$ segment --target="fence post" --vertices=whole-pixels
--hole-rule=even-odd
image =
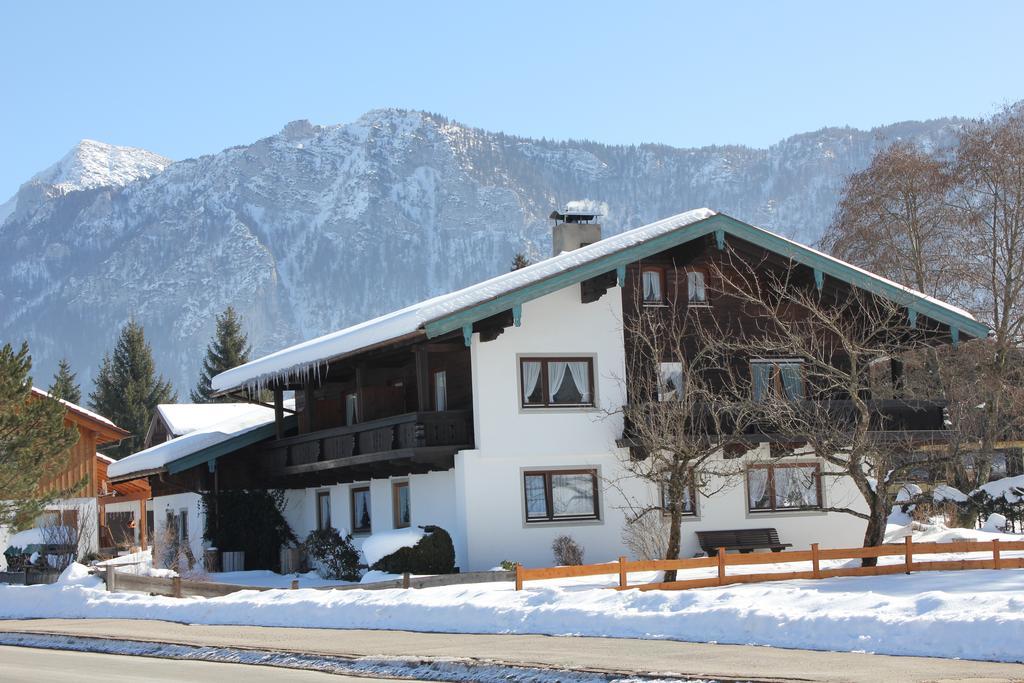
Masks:
[[[618,558],[619,566],[619,585],[620,589],[625,589],[627,586],[627,576],[626,565],[627,559],[625,556],[621,556]]]
[[[905,573],[910,575],[913,561],[912,536],[905,536]]]
[[[812,563],[812,574],[813,578],[817,579],[821,578],[820,570],[819,543],[811,543]]]
[[[299,580],[294,578],[291,582],[291,589],[296,591],[299,587]]]
[[[410,576],[409,572],[404,572],[402,578],[402,588],[407,590],[410,586]]]
[[[1001,555],[999,543],[999,539],[997,538],[992,540],[993,550],[992,548],[993,559],[993,568],[997,570],[1001,568]]]
[[[726,549],[723,547],[719,547],[717,555],[718,565],[718,585],[723,585],[725,578],[726,554]]]
[[[521,564],[517,563],[515,565],[515,591],[521,591],[523,587],[522,568]]]
[[[114,565],[109,564],[105,566],[105,576],[106,590],[113,593],[116,589],[116,570]],[[27,580],[27,573],[26,578]]]
[[[172,587],[173,597],[177,598],[181,598],[182,596],[181,580],[180,576],[172,577]]]

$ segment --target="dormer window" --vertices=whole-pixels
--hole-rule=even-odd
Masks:
[[[698,270],[691,270],[687,272],[687,283],[688,303],[691,305],[707,305],[707,294],[705,282],[705,272]]]
[[[665,280],[665,274],[664,269],[658,267],[648,266],[644,266],[641,272],[643,299],[644,306],[655,306],[664,304]]]

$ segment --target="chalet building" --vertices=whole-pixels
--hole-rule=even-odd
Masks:
[[[262,487],[286,490],[288,522],[299,537],[327,525],[352,533],[358,543],[373,532],[415,525],[437,524],[451,533],[462,570],[487,569],[506,559],[533,565],[550,564],[552,539],[568,533],[585,548],[588,561],[600,561],[627,554],[622,539],[628,499],[658,504],[660,493],[649,482],[624,476],[624,464],[631,457],[619,408],[628,402],[625,316],[633,315],[633,301],[662,306],[669,291],[687,292],[682,307],[717,307],[706,266],[722,256],[725,245],[760,258],[764,268],[797,267],[824,289],[858,288],[906,306],[910,315],[946,342],[987,335],[988,330],[970,314],[774,234],[710,210],[701,208],[603,239],[592,215],[559,213],[553,241],[556,252],[550,259],[266,356],[214,377],[213,388],[222,395],[245,397],[271,391],[274,405],[255,408],[250,420],[230,421],[159,444],[110,466],[112,478],[149,476],[158,526],[184,514],[192,527],[191,542],[200,544],[199,493],[207,490]],[[831,466],[811,453],[788,458],[783,465],[752,464],[744,480],[710,497],[695,495],[683,525],[683,555],[698,552],[697,530],[773,527],[793,547],[856,545],[863,537],[864,521],[824,509],[845,506],[864,508],[848,478],[819,476]],[[874,402],[886,428],[934,434],[943,430],[942,403]],[[750,370],[792,392],[801,392],[800,363],[792,359],[768,359]],[[793,487],[795,471],[809,475],[797,495],[777,495],[781,486]],[[768,451],[767,440],[752,443],[753,452]],[[294,392],[294,404],[285,403],[285,392]]]
[[[145,543],[145,527],[137,528],[135,520],[142,512],[135,512],[151,497],[147,480],[126,479],[116,484],[109,482],[106,469],[113,460],[97,452],[97,448],[118,442],[130,434],[106,418],[73,403],[61,400],[65,408],[65,423],[78,429],[79,439],[70,450],[68,464],[59,472],[53,473],[40,483],[44,491],[67,491],[80,483],[79,488],[70,496],[55,501],[48,506],[45,515],[56,515],[63,525],[81,529],[86,535],[79,539],[80,555],[106,550],[111,553],[119,545],[136,545],[140,539]],[[0,527],[0,552],[10,544],[11,534]],[[31,401],[49,397],[44,390],[33,388]]]

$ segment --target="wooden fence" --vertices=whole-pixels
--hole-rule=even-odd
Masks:
[[[613,563],[545,568],[525,568],[517,565],[515,575],[516,590],[523,590],[523,581],[605,575],[618,575],[617,589],[672,590],[797,579],[818,579],[846,576],[864,576],[945,570],[1024,568],[1024,558],[1003,558],[1002,552],[1024,550],[1024,541],[960,541],[941,543],[914,543],[909,535],[903,544],[889,544],[873,547],[822,549],[814,543],[809,550],[728,554],[720,547],[716,556],[673,560],[630,561],[623,557]],[[716,568],[716,576],[667,582],[628,585],[628,573]],[[735,574],[727,574],[726,568],[732,566],[769,565],[811,562],[811,570]],[[903,562],[867,567],[842,567],[822,569],[821,561],[887,557],[902,556]],[[914,561],[914,555],[990,552],[991,558],[935,561]]]
[[[104,578],[107,590],[113,592],[140,592],[171,597],[218,597],[244,590],[266,591],[280,588],[219,583],[176,578],[161,578],[117,572],[117,565],[105,565],[100,573]],[[375,590],[401,588],[412,589],[464,584],[506,581],[515,581],[514,571],[486,571],[416,577],[406,574],[397,579],[363,584],[349,584],[315,587],[316,590]],[[290,589],[299,589],[298,579],[291,581]]]

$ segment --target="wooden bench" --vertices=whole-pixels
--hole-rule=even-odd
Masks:
[[[753,529],[720,530],[712,531],[696,531],[701,548],[710,555],[716,555],[718,548],[748,553],[758,549],[769,549],[774,552],[779,552],[793,545],[789,543],[781,543],[776,528],[757,528]]]

